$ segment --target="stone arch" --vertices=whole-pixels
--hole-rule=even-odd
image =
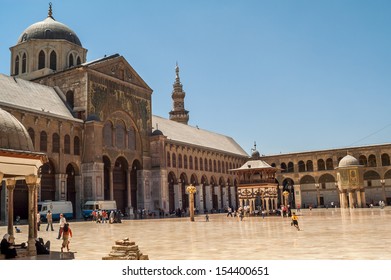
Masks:
[[[188,180],[186,173],[181,173],[180,176],[179,184],[180,188],[180,193],[182,201],[182,209],[187,209],[189,206],[189,196],[187,192],[186,191],[187,186],[189,185]]]
[[[384,179],[391,179],[391,170],[387,170],[384,175]]]
[[[369,170],[365,172],[363,178],[364,176],[364,180],[379,180],[381,178],[379,173],[373,170]]]
[[[366,166],[371,167],[377,167],[376,156],[372,154],[368,156],[368,165]]]
[[[194,185],[194,186],[198,185],[199,182],[198,179],[197,175],[193,173],[191,176],[190,183]]]
[[[174,185],[176,184],[177,180],[176,176],[174,172],[169,172],[168,177],[168,208],[170,213],[174,212],[175,210],[175,194]]]
[[[117,203],[117,209],[121,210],[123,213],[126,212],[127,204],[127,173],[129,169],[129,164],[127,160],[127,159],[122,156],[119,156],[115,161],[113,169],[113,198]]]
[[[383,153],[381,156],[382,167],[383,166],[389,166],[391,165],[390,162],[390,157],[387,153]]]
[[[143,167],[139,159],[134,159],[131,166],[130,179],[130,194],[131,198],[130,201],[130,205],[133,209],[137,209],[139,208],[138,201],[138,171],[143,169]]]
[[[79,173],[79,169],[75,163],[69,163],[66,167],[67,181],[66,200],[72,202],[73,212],[73,216],[75,219],[76,215],[76,211],[77,207],[76,202],[76,194],[78,190],[76,188],[76,182],[75,178]]]
[[[109,200],[110,198],[110,180],[111,164],[111,160],[108,156],[104,155],[102,158],[104,165],[104,177],[103,196],[104,200]],[[85,198],[89,197],[92,198],[92,193],[86,196],[86,192],[85,194]]]
[[[303,176],[300,180],[300,185],[305,184],[315,184],[315,179],[314,177],[309,175],[307,175]]]
[[[359,158],[359,164],[365,166],[367,166],[367,159],[365,155],[360,155]]]

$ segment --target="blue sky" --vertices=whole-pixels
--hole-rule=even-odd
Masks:
[[[152,99],[153,114],[168,118],[168,113],[172,108],[171,92],[175,76],[175,63],[179,63],[181,82],[186,93],[185,106],[190,112],[189,124],[232,137],[250,154],[255,140],[260,152],[265,155],[386,143],[391,142],[391,123],[390,112],[391,98],[391,32],[391,1],[329,0],[284,0],[243,0],[209,0],[187,1],[180,0],[108,1],[52,0],[54,18],[67,25],[76,32],[84,47],[88,49],[88,61],[116,53],[123,55],[132,66],[154,91]],[[15,45],[20,34],[30,25],[47,17],[48,1],[36,0],[0,0],[0,73],[9,74],[10,47]]]

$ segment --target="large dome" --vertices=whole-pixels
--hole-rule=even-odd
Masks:
[[[18,44],[34,39],[62,39],[68,41],[77,45],[82,46],[82,45],[78,37],[74,31],[64,24],[56,21],[53,17],[49,16],[44,20],[33,24],[23,31],[18,40],[17,44]]]
[[[26,129],[14,116],[0,108],[0,149],[9,149],[21,151],[29,151],[34,152],[34,147],[32,141]]]
[[[354,157],[350,155],[345,155],[347,156],[343,157],[339,163],[338,167],[344,167],[355,166],[359,165],[359,161]]]

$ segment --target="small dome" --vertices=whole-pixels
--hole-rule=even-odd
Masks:
[[[350,155],[348,155],[341,159],[341,161],[339,163],[338,167],[344,167],[355,166],[359,165],[359,161],[354,157]]]
[[[158,129],[157,129],[152,132],[152,136],[163,136],[164,135],[163,132]]]
[[[14,116],[0,108],[0,148],[5,149],[9,149],[21,151],[29,151],[34,152],[34,147],[32,141],[26,129]]]
[[[82,46],[82,45],[78,37],[74,31],[64,24],[55,20],[50,15],[44,20],[33,24],[23,31],[18,40],[17,44],[23,43],[32,39],[42,39],[46,40],[51,39],[62,39],[68,41],[77,45]]]
[[[259,151],[255,150],[252,152],[251,158],[253,159],[257,159],[261,156],[260,155]]]

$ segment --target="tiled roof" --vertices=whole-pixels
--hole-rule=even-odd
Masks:
[[[53,87],[46,86],[18,78],[16,78],[0,74],[0,104],[7,106],[18,108],[28,111],[38,112],[42,114],[68,119],[77,120],[72,114],[70,110]]]
[[[212,132],[188,125],[169,120],[158,116],[153,116],[152,121],[153,125],[161,131],[168,139],[186,144],[212,149],[241,156],[248,157],[248,155],[235,140],[228,136],[227,136]]]

